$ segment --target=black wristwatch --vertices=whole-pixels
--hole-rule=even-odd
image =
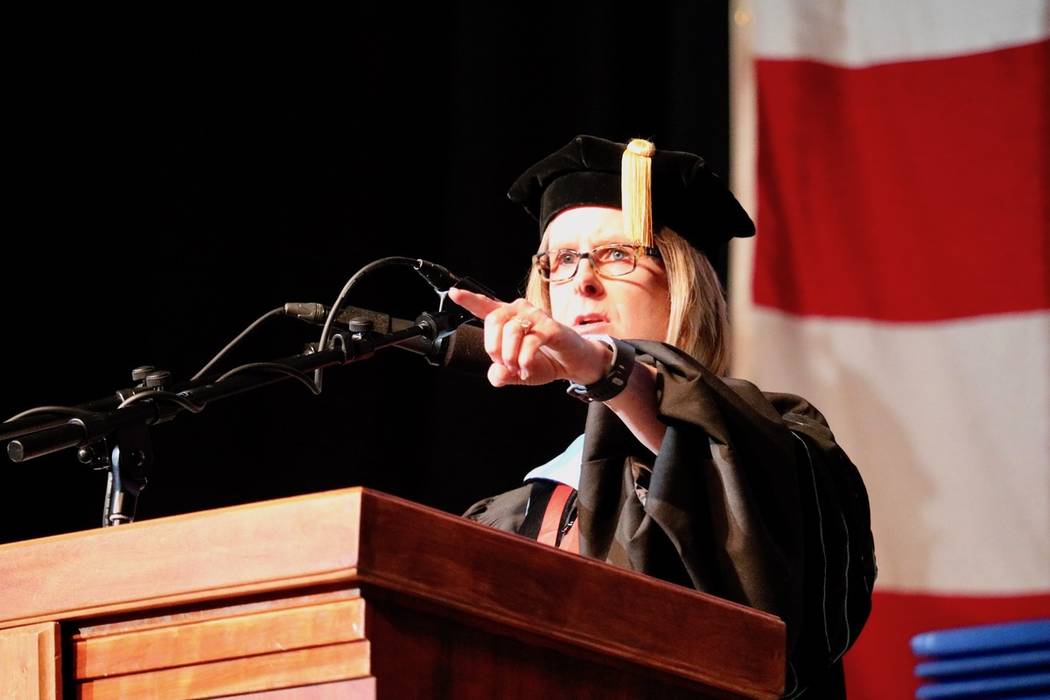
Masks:
[[[595,401],[603,402],[613,398],[623,391],[626,386],[634,367],[635,361],[635,350],[631,345],[607,335],[589,334],[585,338],[599,341],[611,348],[613,353],[612,366],[603,377],[593,384],[583,385],[571,381],[567,390],[569,395],[588,403]]]

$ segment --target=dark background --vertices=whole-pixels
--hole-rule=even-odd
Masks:
[[[256,316],[289,300],[331,303],[347,278],[368,261],[387,255],[425,257],[482,280],[508,300],[518,295],[538,238],[534,222],[504,198],[507,187],[524,168],[583,132],[620,140],[646,136],[662,147],[698,152],[728,176],[728,18],[725,3],[647,3],[644,17],[614,13],[602,3],[530,4],[511,9],[471,3],[373,7],[337,18],[316,17],[296,25],[271,16],[264,27],[253,18],[137,18],[134,30],[117,31],[103,18],[10,28],[18,37],[7,72],[2,297],[5,303],[0,411],[5,417],[39,404],[77,404],[129,385],[131,368],[151,363],[185,380]],[[518,483],[525,472],[559,452],[582,428],[583,405],[564,396],[562,387],[494,389],[483,379],[445,374],[396,349],[364,363],[328,371],[324,395],[315,398],[294,381],[221,402],[151,430],[158,461],[139,507],[139,519],[345,486],[365,485],[453,512]],[[71,450],[17,465],[4,460],[0,542],[94,527],[100,519],[105,477],[78,464]],[[436,307],[435,294],[408,269],[381,270],[355,290],[348,303],[411,317]],[[253,335],[224,366],[294,354],[319,331],[277,318]]]

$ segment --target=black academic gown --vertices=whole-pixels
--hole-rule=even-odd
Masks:
[[[844,697],[840,657],[850,647],[870,613],[870,598],[876,572],[867,495],[857,469],[837,444],[823,416],[803,399],[793,395],[764,393],[746,381],[718,378],[676,348],[652,341],[632,341],[641,360],[657,367],[658,414],[668,427],[658,455],[653,456],[602,403],[593,403],[588,411],[579,488],[576,501],[581,553],[775,614],[786,622],[788,641],[787,697],[824,698]],[[465,516],[494,527],[535,537],[536,513],[550,493],[550,482],[537,480],[474,505]]]

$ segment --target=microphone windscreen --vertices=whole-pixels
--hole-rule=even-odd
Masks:
[[[485,377],[492,362],[484,347],[484,330],[480,327],[466,324],[460,326],[457,330],[445,338],[445,346],[441,362],[442,366],[456,371]]]

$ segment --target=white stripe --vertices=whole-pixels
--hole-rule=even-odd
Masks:
[[[736,372],[769,391],[789,391],[806,397],[826,415],[840,443],[862,471],[871,499],[880,586],[936,593],[1028,593],[1050,590],[1050,311],[927,324],[896,324],[857,320],[802,318],[756,307],[747,317],[753,342],[738,349]]]
[[[754,36],[751,5],[751,0],[731,0],[730,8],[733,18],[730,36],[730,91],[732,127],[730,131],[731,190],[753,220],[757,220],[757,182],[756,167],[757,145],[757,124],[756,85],[753,49]],[[746,331],[746,324],[738,322],[737,314],[751,307],[755,238],[731,239],[729,261],[730,309],[734,343],[746,342],[747,338],[740,334]]]
[[[804,59],[855,67],[881,63],[928,59],[983,52],[1035,42],[1050,37],[1050,1],[1040,0],[753,0],[753,22],[755,34],[755,51],[761,58]]]

